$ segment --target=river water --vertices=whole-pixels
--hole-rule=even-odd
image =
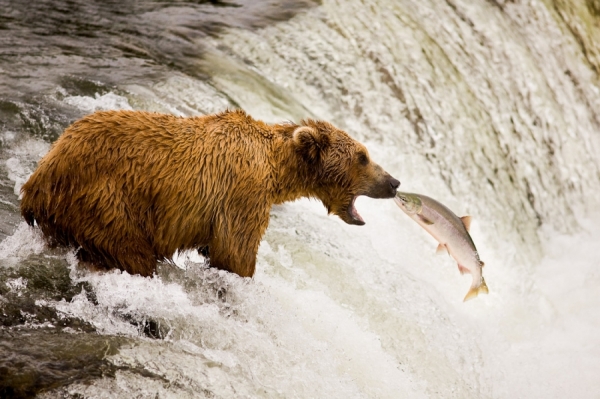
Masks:
[[[598,79],[600,68],[600,7],[595,1],[489,0],[202,1],[108,0],[32,1],[0,0],[0,397],[128,398],[600,398],[600,302],[597,242],[600,237],[600,95]],[[366,144],[373,158],[402,182],[401,190],[423,193],[442,201],[458,214],[473,216],[472,235],[482,259],[490,293],[463,304],[471,277],[460,275],[452,258],[434,255],[436,243],[389,200],[358,199],[356,206],[368,224],[362,227],[346,225],[316,201],[302,200],[273,208],[269,227],[259,249],[257,271],[251,280],[210,269],[198,254],[178,254],[175,264],[160,264],[154,279],[114,272],[99,274],[80,268],[72,252],[46,248],[39,232],[22,223],[18,209],[20,187],[64,128],[83,115],[102,109],[141,109],[184,115],[205,114],[240,106],[256,118],[274,122],[312,117],[328,120]]]

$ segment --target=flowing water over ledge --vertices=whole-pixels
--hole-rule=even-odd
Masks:
[[[599,150],[598,11],[595,2],[493,1],[217,1],[23,2],[0,0],[0,299],[0,394],[11,397],[150,397],[505,398],[594,397],[599,388],[598,296],[597,213],[600,196]],[[458,213],[473,215],[472,234],[484,262],[490,295],[462,304],[468,285],[450,258],[434,256],[435,243],[390,202],[359,198],[356,205],[368,224],[358,229],[326,215],[322,205],[308,200],[273,208],[270,226],[259,249],[257,273],[252,281],[206,268],[203,259],[184,253],[176,265],[160,264],[156,278],[146,279],[117,272],[99,274],[80,269],[71,252],[47,249],[37,231],[24,226],[18,212],[18,190],[62,129],[78,117],[100,109],[143,109],[192,116],[221,110],[241,106],[255,117],[274,122],[312,117],[330,120],[367,144],[373,158],[403,182],[402,190],[422,192],[442,201]]]

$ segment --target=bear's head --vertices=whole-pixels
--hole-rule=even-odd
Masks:
[[[355,140],[343,131],[326,122],[320,121],[306,120],[293,131],[293,141],[296,152],[302,159],[302,163],[307,165],[307,177],[314,196],[320,199],[326,207],[329,213],[333,213],[349,224],[364,225],[364,221],[357,211],[354,205],[356,198],[362,194],[372,198],[390,198],[394,197],[400,182],[389,174],[380,166],[371,160],[368,152],[364,145]]]

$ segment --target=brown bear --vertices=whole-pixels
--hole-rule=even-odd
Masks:
[[[260,240],[267,227],[272,205],[305,197],[319,198],[328,210],[350,224],[365,224],[353,205],[357,196],[364,195],[374,198],[392,198],[400,183],[370,159],[366,148],[343,131],[324,121],[304,120],[299,125],[288,123],[271,125],[254,119],[241,110],[230,110],[218,114],[188,118],[140,111],[119,111],[97,112],[78,120],[65,130],[22,189],[21,213],[29,225],[37,224],[51,244],[75,247],[80,260],[105,268],[116,268],[144,276],[153,275],[157,260],[169,260],[176,250],[208,248],[210,265],[243,276],[252,276],[255,270],[256,255]]]

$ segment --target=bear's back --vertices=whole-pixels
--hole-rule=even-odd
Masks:
[[[123,190],[148,189],[159,185],[162,192],[168,185],[187,185],[194,186],[207,180],[212,181],[197,189],[213,196],[220,185],[231,187],[244,179],[263,181],[268,175],[270,138],[264,134],[267,125],[255,127],[252,119],[241,112],[231,111],[215,115],[186,118],[165,114],[135,111],[105,111],[92,114],[72,124],[57,141],[49,152],[40,163],[38,172],[49,171],[53,180],[76,174],[78,185],[97,185],[96,181],[104,175],[109,175],[122,184]]]

